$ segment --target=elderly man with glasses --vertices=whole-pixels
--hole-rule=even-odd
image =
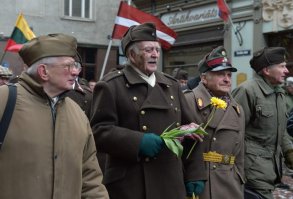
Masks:
[[[103,199],[109,198],[105,187],[101,184],[102,174],[97,161],[95,144],[89,122],[86,116],[77,104],[64,94],[71,89],[81,69],[80,60],[77,60],[76,39],[71,36],[60,34],[51,34],[38,37],[30,41],[23,46],[19,53],[24,62],[28,66],[28,70],[22,73],[16,86],[17,91],[15,107],[6,133],[0,130],[0,148],[0,179],[1,183],[0,190],[0,198],[25,198],[36,199],[45,198],[66,199],[79,198],[84,199],[88,198]],[[4,109],[8,100],[8,86],[0,86],[0,117],[6,117]]]

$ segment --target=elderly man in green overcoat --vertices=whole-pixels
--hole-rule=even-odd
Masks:
[[[285,49],[281,47],[265,48],[255,52],[250,62],[251,66],[257,74],[253,79],[245,82],[235,89],[232,93],[237,102],[242,105],[245,115],[245,173],[247,180],[245,193],[247,198],[261,197],[265,199],[273,199],[272,191],[274,190],[276,184],[281,180],[282,174],[281,170],[282,164],[282,158],[284,155],[286,165],[292,169],[293,167],[293,147],[286,131],[287,114],[286,105],[286,98],[285,93],[281,86],[288,72],[285,59]]]

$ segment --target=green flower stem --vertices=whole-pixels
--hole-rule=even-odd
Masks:
[[[210,122],[211,122],[212,119],[216,110],[215,106],[213,106],[213,108],[210,114],[207,122],[203,128],[205,130]],[[189,152],[186,158],[187,160],[191,154],[191,153],[193,150],[197,142],[198,141],[194,141],[194,145],[193,143],[192,147]]]

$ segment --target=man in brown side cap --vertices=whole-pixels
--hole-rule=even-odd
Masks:
[[[52,34],[38,37],[25,44],[19,53],[25,63],[28,67],[27,71],[22,73],[16,86],[17,92],[16,103],[9,126],[3,141],[0,145],[0,198],[28,198],[33,199],[48,198],[63,199],[82,198],[109,199],[108,194],[102,182],[102,174],[97,161],[95,144],[89,122],[86,116],[77,104],[65,95],[68,90],[72,89],[75,80],[81,69],[80,63],[76,61],[76,41],[74,37],[62,34]],[[0,86],[0,117],[4,117],[3,113],[8,99],[8,86]]]
[[[243,107],[245,115],[245,143],[246,147],[244,164],[244,169],[247,180],[245,187],[245,197],[250,198],[256,198],[273,199],[272,191],[274,190],[276,184],[280,182],[282,175],[282,160],[284,155],[286,165],[291,169],[293,168],[293,146],[286,131],[287,114],[286,103],[286,97],[281,85],[285,80],[288,70],[286,66],[285,53],[285,48],[281,47],[268,47],[255,52],[250,62],[251,66],[257,74],[253,79],[245,82],[235,89],[232,94],[237,102]]]
[[[178,82],[171,76],[157,71],[161,48],[156,35],[156,29],[154,25],[150,23],[135,26],[130,27],[121,42],[123,51],[128,59],[128,62],[122,70],[117,70],[110,73],[97,83],[94,90],[93,103],[93,114],[91,119],[91,123],[96,140],[98,151],[105,152],[107,155],[103,182],[107,188],[111,199],[160,199],[164,198],[173,199],[184,199],[186,195],[184,182],[193,181],[194,175],[193,167],[197,164],[202,165],[202,172],[197,175],[202,175],[202,179],[206,179],[202,157],[193,157],[187,160],[182,157],[182,159],[173,154],[165,145],[160,135],[170,124],[172,128],[189,123],[194,121]],[[194,141],[186,140],[182,143],[186,147],[192,145]],[[193,138],[200,139],[198,136]]]

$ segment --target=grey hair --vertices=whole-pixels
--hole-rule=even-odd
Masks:
[[[35,76],[37,76],[37,70],[39,65],[42,64],[51,64],[56,63],[56,59],[58,58],[55,57],[47,57],[43,58],[39,60],[34,63],[29,67],[28,68],[26,72],[30,75]]]
[[[137,55],[139,52],[139,47],[138,46],[139,42],[135,42],[131,44],[130,45],[127,49],[126,54],[127,60],[127,64],[130,64],[131,62],[129,58],[128,58],[130,54],[131,51],[134,51]]]

